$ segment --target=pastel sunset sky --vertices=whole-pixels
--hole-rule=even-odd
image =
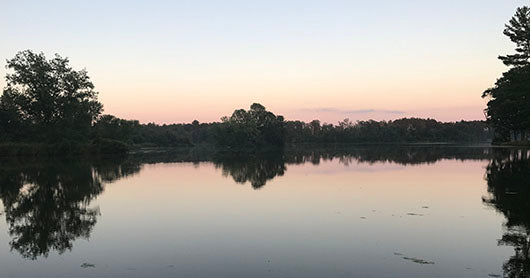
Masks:
[[[17,51],[28,49],[45,53],[49,58],[55,53],[68,57],[75,69],[86,68],[95,85],[106,113],[129,119],[161,123],[188,122],[196,119],[202,122],[216,121],[238,108],[248,108],[252,102],[259,102],[275,113],[283,115],[288,119],[309,121],[313,119],[334,123],[345,118],[386,120],[404,117],[429,117],[444,121],[484,119],[485,100],[481,98],[482,92],[493,84],[506,68],[496,57],[501,54],[512,53],[514,47],[502,33],[505,24],[518,7],[529,3],[521,0],[497,0],[433,1],[429,0],[329,1],[198,1],[18,1],[0,0],[0,76],[0,88],[5,86],[5,60],[14,56]]]

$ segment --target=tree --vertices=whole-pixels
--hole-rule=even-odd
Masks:
[[[511,68],[508,72],[507,72],[498,80],[493,88],[487,90],[483,93],[483,97],[491,97],[486,111],[488,121],[496,130],[496,140],[501,142],[508,141],[512,139],[522,139],[526,138],[526,133],[530,128],[530,66]]]
[[[135,120],[127,120],[121,119],[111,115],[102,115],[94,124],[94,132],[96,137],[117,140],[125,142],[131,141],[132,134],[140,127],[139,121]]]
[[[9,94],[3,94],[0,98],[0,141],[7,141],[14,140],[20,137],[25,129],[22,122],[22,118],[14,102],[13,97]]]
[[[97,93],[85,69],[77,71],[69,67],[69,60],[56,54],[53,59],[47,60],[43,53],[35,53],[30,50],[26,50],[17,53],[13,59],[7,61],[6,68],[13,71],[6,75],[7,84],[0,99],[0,108],[5,115],[7,110],[11,115],[15,115],[22,121],[29,125],[36,134],[32,136],[25,136],[38,140],[55,140],[66,137],[78,140],[86,138],[92,124],[102,111],[102,104],[97,101]]]
[[[530,7],[523,6],[517,9],[516,13],[505,27],[504,34],[510,38],[516,45],[515,51],[518,53],[512,55],[500,56],[499,59],[506,65],[511,67],[508,72],[505,72],[502,77],[498,79],[494,86],[483,93],[482,98],[490,98],[487,105],[486,114],[488,123],[495,129],[495,134],[494,143],[499,143],[516,140],[526,140],[528,131],[530,130],[530,24]]]
[[[530,7],[524,6],[517,9],[515,14],[505,26],[504,34],[510,38],[510,40],[516,44],[516,54],[503,56],[499,56],[499,58],[505,65],[510,66],[522,66],[529,65],[530,53]]]
[[[279,147],[283,146],[285,141],[284,120],[283,116],[277,116],[271,112],[267,111],[265,107],[257,103],[253,103],[248,111],[241,109],[235,110],[231,116],[222,118],[222,124],[218,126],[216,134],[216,140],[218,145],[233,148],[248,148],[271,147]]]

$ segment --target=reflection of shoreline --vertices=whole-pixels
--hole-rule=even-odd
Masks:
[[[338,159],[344,164],[361,162],[368,163],[388,162],[406,165],[411,164],[417,164],[432,163],[444,159],[467,160],[483,160],[490,159],[499,148],[495,148],[488,146],[474,146],[418,144],[398,145],[387,144],[385,145],[352,145],[308,146],[288,147],[281,151],[257,152],[246,153],[242,152],[218,151],[208,148],[201,148],[155,149],[139,150],[128,157],[141,163],[184,162],[201,162],[212,161],[220,157],[226,157],[230,159],[234,157],[246,158],[251,157],[264,157],[276,154],[281,154],[287,164],[296,164],[307,163],[318,164],[321,160]]]
[[[264,186],[268,180],[271,180],[277,176],[281,176],[286,172],[286,167],[283,152],[271,152],[271,153],[251,155],[231,154],[232,155],[222,154],[217,154],[213,160],[216,168],[221,168],[224,176],[232,176],[235,182],[245,184],[248,180],[254,189],[258,189]]]
[[[255,189],[261,188],[274,178],[284,175],[287,171],[287,166],[308,163],[316,165],[329,161],[338,161],[345,167],[362,165],[370,169],[374,163],[382,163],[390,167],[403,167],[407,165],[431,164],[443,160],[488,160],[495,156],[504,157],[507,152],[484,147],[426,146],[392,146],[386,145],[375,147],[359,146],[352,148],[339,147],[298,149],[288,148],[284,151],[251,153],[218,152],[196,148],[177,149],[160,152],[139,153],[119,158],[102,158],[83,161],[74,157],[61,160],[0,160],[0,196],[6,212],[5,216],[11,238],[11,247],[27,258],[34,259],[41,256],[46,256],[53,251],[61,253],[71,249],[74,241],[78,238],[88,238],[97,221],[99,209],[90,207],[91,201],[105,190],[105,185],[140,172],[144,164],[151,164],[171,162],[189,162],[196,163],[210,161],[226,176],[230,176],[235,182],[249,184]]]
[[[11,159],[4,167],[0,167],[0,198],[3,204],[9,234],[12,239],[10,243],[11,249],[18,251],[24,258],[35,259],[41,256],[47,257],[52,250],[62,253],[72,249],[74,240],[78,238],[84,238],[88,239],[100,213],[99,208],[90,207],[91,201],[104,191],[105,184],[136,173],[140,170],[139,165],[124,163],[123,159],[117,159],[96,160],[89,162],[67,157],[65,160],[56,160],[30,161],[23,163]]]
[[[429,145],[414,144],[410,145],[388,145],[359,145],[353,146],[335,145],[324,147],[313,146],[309,148],[297,148],[289,147],[284,150],[280,150],[265,152],[254,152],[250,153],[240,152],[216,151],[211,149],[187,148],[164,150],[149,150],[145,152],[137,152],[129,158],[138,161],[139,164],[169,162],[191,162],[195,163],[213,161],[216,167],[222,169],[224,176],[231,176],[238,183],[250,183],[255,190],[264,186],[270,180],[285,173],[288,165],[297,165],[307,163],[318,165],[322,162],[334,160],[338,160],[344,166],[365,164],[369,166],[375,163],[383,163],[397,166],[388,166],[394,167],[410,165],[431,164],[441,160],[486,160],[492,157],[495,149],[485,146]]]
[[[530,277],[530,169],[530,152],[527,150],[505,150],[500,154],[491,160],[486,170],[486,177],[489,195],[488,197],[483,198],[484,203],[494,208],[505,216],[506,222],[504,225],[506,230],[501,239],[497,240],[499,245],[513,246],[515,254],[503,263],[504,277]]]

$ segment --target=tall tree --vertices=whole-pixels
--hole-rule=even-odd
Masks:
[[[271,112],[267,111],[261,104],[253,103],[248,111],[241,109],[235,110],[231,116],[222,118],[222,123],[218,128],[216,133],[217,145],[233,148],[238,148],[275,147],[279,147],[283,146],[285,139],[284,120],[283,116],[277,116]]]
[[[530,53],[530,7],[524,6],[517,9],[515,14],[505,26],[504,34],[510,38],[510,40],[516,44],[516,54],[503,56],[499,56],[499,58],[505,65],[510,66],[522,66],[529,65]]]
[[[487,116],[488,122],[496,129],[496,136],[495,140],[502,142],[508,141],[512,139],[526,138],[528,129],[530,131],[530,66],[525,66],[521,67],[516,67],[511,69],[498,79],[494,87],[487,90],[483,93],[483,97],[489,97],[487,112]]]
[[[494,86],[483,93],[482,98],[486,97],[490,98],[486,112],[488,122],[495,130],[495,134],[494,143],[500,143],[513,140],[526,140],[530,127],[530,7],[523,6],[519,8],[506,26],[504,33],[510,40],[516,44],[516,54],[503,56],[498,57],[506,65],[511,67],[508,72],[503,73],[502,77],[498,79]]]
[[[64,58],[56,54],[53,59],[47,60],[43,53],[35,53],[30,50],[26,50],[17,53],[14,58],[7,60],[6,68],[12,71],[6,75],[7,84],[0,99],[0,109],[5,110],[7,106],[11,110],[10,115],[19,115],[21,121],[26,123],[41,136],[31,136],[35,139],[47,138],[49,140],[55,140],[67,136],[77,139],[86,138],[90,127],[102,110],[102,104],[97,101],[97,93],[85,69],[77,71],[70,67],[68,58]]]

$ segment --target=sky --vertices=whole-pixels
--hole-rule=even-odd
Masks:
[[[44,53],[49,57],[56,53],[69,58],[74,69],[86,69],[96,88],[105,113],[142,122],[171,123],[189,122],[196,119],[202,122],[216,121],[238,108],[247,108],[254,102],[261,103],[269,110],[290,120],[319,120],[334,124],[345,118],[352,120],[388,120],[405,117],[428,117],[443,121],[482,120],[487,100],[481,98],[482,92],[493,85],[506,67],[497,59],[498,55],[512,53],[515,46],[502,33],[505,24],[518,7],[529,3],[519,0],[498,0],[434,1],[428,0],[328,1],[230,1],[52,1],[0,0],[0,74],[3,78],[7,72],[5,62],[19,51],[27,49]],[[6,84],[2,77],[0,87]]]

